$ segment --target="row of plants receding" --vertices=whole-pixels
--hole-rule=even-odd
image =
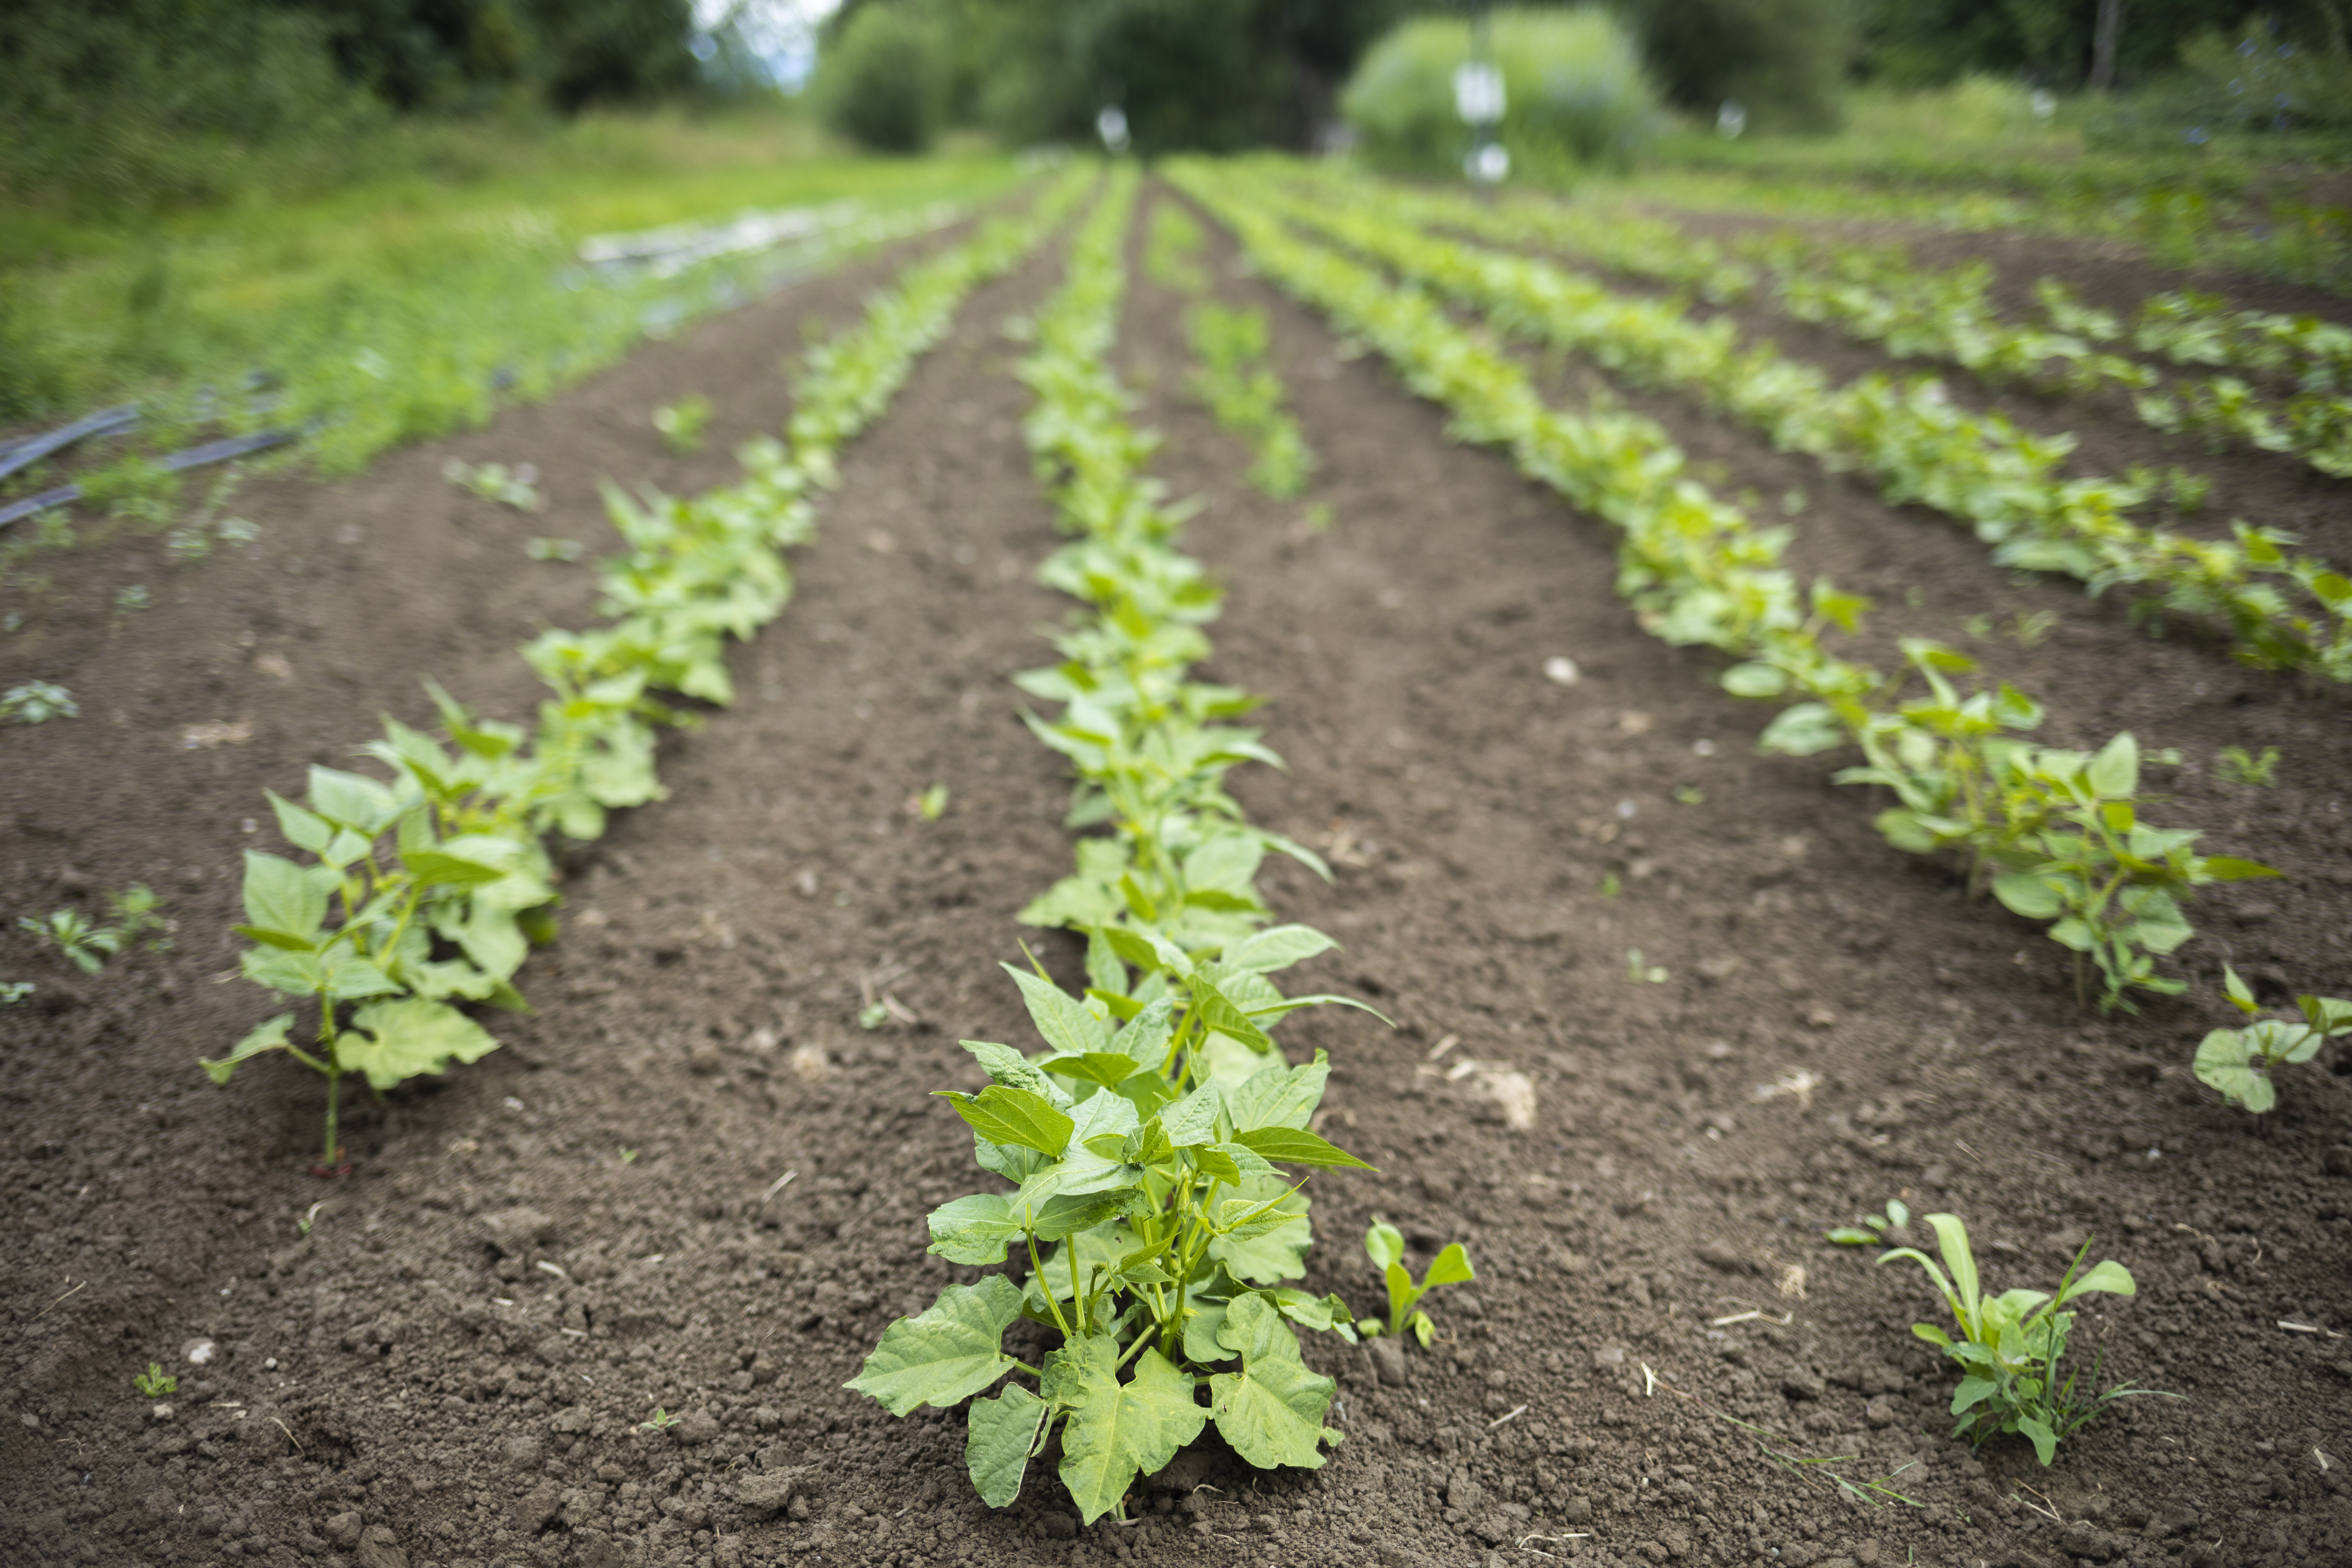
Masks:
[[[1414,390],[1450,409],[1458,436],[1509,449],[1522,469],[1622,530],[1620,591],[1637,605],[1643,627],[1671,644],[1712,646],[1738,660],[1721,679],[1737,696],[1796,699],[1762,732],[1763,750],[1801,756],[1858,744],[1864,760],[1838,779],[1887,787],[1899,802],[1877,818],[1888,840],[1912,852],[1957,851],[1966,861],[1969,884],[2026,918],[2048,922],[2048,936],[2073,952],[2078,995],[2096,967],[2103,1009],[2132,1008],[2131,992],[2179,993],[2186,983],[2159,973],[2155,962],[2194,934],[2179,908],[2199,885],[2277,873],[2246,859],[2198,855],[2196,831],[2160,828],[2142,819],[2139,747],[2127,732],[2091,752],[2032,744],[2043,709],[2006,681],[1964,693],[1955,684],[1976,662],[1933,641],[1906,640],[1906,667],[1888,676],[1831,653],[1825,637],[1855,628],[1868,604],[1822,579],[1804,591],[1781,562],[1789,530],[1759,527],[1690,476],[1682,452],[1654,422],[1620,409],[1578,414],[1548,407],[1516,361],[1452,320],[1439,300],[1295,235],[1281,219],[1286,193],[1273,181],[1221,168],[1213,182],[1191,164],[1171,176],[1234,228],[1268,275],[1391,358]],[[1438,272],[1446,241],[1419,237],[1415,254]]]
[[[1272,500],[1292,500],[1303,492],[1315,466],[1314,455],[1287,404],[1286,389],[1270,362],[1267,322],[1262,310],[1224,306],[1207,297],[1210,282],[1199,258],[1205,240],[1199,225],[1179,205],[1164,200],[1154,205],[1146,263],[1156,281],[1195,298],[1183,315],[1196,364],[1190,386],[1220,425],[1242,437],[1255,456],[1245,478]]]
[[[1853,340],[1882,344],[1896,357],[1940,360],[1990,380],[2050,392],[2126,391],[2143,422],[2168,434],[2189,433],[2294,457],[2324,474],[2352,477],[2352,330],[2319,319],[2239,308],[2221,296],[2171,289],[2146,299],[2129,321],[2087,305],[2063,280],[2044,277],[2034,285],[2040,322],[2013,322],[1989,298],[1993,271],[1981,260],[1941,270],[1917,268],[1898,247],[1841,241],[1787,229],[1743,235],[1726,247],[1662,218],[1633,214],[1596,215],[1552,201],[1523,198],[1494,206],[1452,206],[1446,225],[1507,244],[1561,249],[1610,270],[1687,289],[1720,305],[1759,300],[1800,321],[1833,326]],[[2173,380],[2117,347],[2178,365],[2241,373]],[[2256,391],[2242,375],[2293,384],[2284,400]]]
[[[599,568],[604,625],[584,631],[549,630],[521,650],[551,691],[531,727],[481,719],[428,680],[446,742],[391,720],[365,752],[390,768],[390,780],[314,765],[303,804],[268,794],[281,834],[307,860],[249,850],[243,882],[244,977],[316,1013],[304,1044],[294,1010],[271,1017],[205,1068],[218,1084],[256,1056],[282,1051],[327,1079],[322,1173],[343,1168],[338,1118],[341,1078],[358,1073],[378,1095],[409,1078],[481,1058],[499,1043],[460,1004],[525,1009],[513,980],[532,947],[553,939],[558,900],[548,839],[594,840],[613,811],[660,798],[654,757],[659,728],[698,721],[678,700],[724,707],[733,696],[724,660],[727,638],[747,638],[782,610],[793,584],[781,551],[811,536],[814,494],[835,482],[835,453],[886,408],[917,358],[943,338],[962,300],[978,283],[1012,268],[1076,207],[1090,177],[1076,171],[1053,181],[1024,215],[992,219],[967,240],[906,268],[856,324],[808,353],[784,442],[763,437],[740,448],[743,479],[690,500],[604,487],[609,511],[628,549]]]
[[[1307,1195],[1279,1167],[1368,1167],[1310,1129],[1329,1072],[1324,1054],[1293,1067],[1272,1038],[1281,1019],[1305,1007],[1356,1004],[1334,994],[1285,995],[1270,977],[1336,945],[1303,924],[1276,924],[1255,881],[1269,851],[1328,872],[1307,847],[1248,823],[1223,784],[1234,766],[1279,761],[1239,719],[1256,704],[1244,690],[1192,679],[1223,593],[1174,541],[1187,514],[1144,469],[1157,439],[1126,419],[1132,400],[1108,363],[1127,281],[1121,254],[1139,181],[1123,169],[1076,237],[1064,286],[1035,317],[1035,345],[1017,371],[1036,399],[1024,432],[1069,542],[1051,553],[1039,576],[1082,605],[1055,636],[1058,662],[1016,678],[1025,693],[1061,710],[1027,722],[1077,775],[1068,826],[1108,830],[1077,841],[1075,868],[1024,908],[1020,921],[1083,936],[1087,987],[1073,997],[1043,972],[1007,965],[1047,1050],[1036,1057],[998,1042],[963,1041],[992,1082],[976,1094],[942,1091],[973,1131],[975,1162],[1015,1188],[958,1197],[929,1216],[932,1253],[971,1267],[1026,1262],[1026,1273],[948,1286],[924,1313],[891,1323],[851,1386],[897,1415],[969,1401],[966,1467],[982,1500],[1002,1508],[1018,1497],[1030,1462],[1059,1431],[1059,1476],[1087,1523],[1119,1509],[1137,1474],[1160,1470],[1210,1425],[1251,1465],[1319,1467],[1340,1434],[1323,1424],[1336,1385],[1303,1363],[1296,1330],[1431,1334],[1421,1292],[1472,1275],[1458,1244],[1413,1279],[1398,1231],[1376,1223],[1365,1244],[1389,1283],[1388,1316],[1357,1321],[1343,1299],[1297,1289],[1313,1238]],[[1024,1318],[1060,1337],[1034,1366],[1005,1351],[1003,1336]]]
[[[2352,583],[2325,561],[2292,553],[2293,535],[2237,522],[2231,542],[2200,539],[2130,520],[2158,488],[2153,479],[2062,478],[2056,473],[2074,440],[2032,435],[1998,415],[1974,415],[1954,405],[1932,376],[1903,384],[1878,372],[1835,388],[1820,368],[1790,360],[1769,342],[1742,345],[1730,321],[1695,321],[1679,302],[1631,296],[1538,260],[1455,241],[1397,224],[1397,216],[1455,225],[1480,212],[1475,202],[1315,176],[1285,180],[1286,212],[1353,249],[1483,312],[1498,330],[1580,354],[1612,372],[1696,396],[1764,433],[1776,446],[1877,477],[1888,501],[1922,503],[1969,525],[2004,566],[2071,574],[2097,591],[2125,585],[2147,594],[2150,605],[2226,628],[2237,657],[2257,668],[2305,669],[2334,680],[2352,680]],[[2291,604],[2283,584],[2298,587],[2310,607]]]

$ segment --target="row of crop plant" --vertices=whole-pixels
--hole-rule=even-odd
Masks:
[[[1858,743],[1866,762],[1839,777],[1889,787],[1900,802],[1878,819],[1889,841],[1912,851],[1957,851],[1973,880],[2073,952],[2078,992],[2096,966],[2104,1008],[2129,1007],[2132,991],[2179,992],[2185,983],[2158,973],[2155,962],[2194,934],[2179,907],[2202,884],[2275,872],[2241,858],[2198,855],[2195,832],[2162,829],[2142,819],[2137,744],[2126,733],[2092,753],[2032,744],[2042,709],[2005,681],[1964,694],[1953,683],[1975,663],[1933,642],[1906,642],[1906,668],[1886,676],[1832,653],[1829,634],[1855,626],[1867,604],[1822,580],[1805,592],[1781,563],[1788,530],[1759,527],[1691,476],[1682,452],[1654,422],[1618,408],[1576,414],[1547,405],[1517,362],[1452,318],[1438,299],[1300,237],[1284,215],[1332,222],[1278,181],[1187,164],[1171,177],[1235,230],[1266,275],[1391,360],[1415,391],[1449,409],[1458,436],[1508,449],[1522,469],[1622,531],[1620,590],[1636,605],[1644,628],[1672,644],[1713,646],[1738,660],[1722,679],[1739,696],[1796,699],[1763,731],[1764,749],[1801,755]],[[1455,241],[1413,237],[1433,272],[1468,268],[1440,254]]]
[[[966,1465],[988,1504],[1006,1506],[1058,1425],[1061,1478],[1087,1523],[1119,1510],[1137,1475],[1159,1470],[1212,1424],[1250,1465],[1318,1467],[1339,1434],[1323,1424],[1336,1384],[1305,1366],[1295,1331],[1429,1332],[1421,1291],[1472,1276],[1458,1245],[1413,1280],[1394,1229],[1376,1225],[1366,1245],[1389,1279],[1389,1318],[1356,1321],[1343,1300],[1297,1289],[1313,1237],[1306,1193],[1279,1168],[1363,1166],[1309,1129],[1329,1072],[1323,1054],[1294,1067],[1271,1037],[1287,1014],[1346,998],[1284,994],[1270,977],[1336,945],[1313,929],[1273,921],[1255,880],[1269,850],[1324,870],[1310,850],[1247,822],[1223,785],[1234,766],[1278,761],[1252,730],[1229,724],[1255,705],[1246,692],[1192,679],[1223,595],[1175,541],[1184,513],[1144,471],[1156,440],[1126,419],[1132,399],[1108,363],[1127,279],[1121,256],[1139,178],[1124,170],[1076,237],[1064,286],[1037,316],[1035,346],[1017,372],[1036,399],[1024,433],[1069,542],[1052,553],[1040,577],[1081,605],[1055,639],[1059,662],[1018,678],[1023,690],[1061,710],[1028,722],[1077,774],[1070,826],[1107,830],[1078,841],[1076,868],[1023,910],[1022,921],[1083,935],[1087,986],[1073,997],[1044,974],[1008,965],[1048,1050],[1035,1057],[1000,1043],[964,1041],[992,1082],[976,1095],[947,1095],[973,1132],[976,1163],[1015,1187],[956,1198],[931,1215],[932,1251],[963,1265],[1027,1264],[1020,1283],[1001,1273],[947,1288],[925,1312],[893,1323],[850,1385],[898,1414],[970,1400]],[[1060,1337],[1034,1366],[1005,1351],[1003,1335],[1024,1317]]]
[[[1089,176],[1076,170],[1054,181],[1023,216],[993,218],[965,241],[908,268],[852,329],[813,352],[796,387],[789,445],[763,437],[741,448],[742,480],[693,500],[605,491],[627,552],[599,567],[605,625],[583,632],[548,631],[522,650],[551,691],[531,727],[479,720],[436,687],[447,743],[391,720],[368,752],[391,770],[391,779],[313,766],[304,804],[269,795],[280,831],[306,860],[256,851],[246,855],[243,975],[316,1015],[306,1027],[293,1010],[276,1015],[205,1068],[219,1084],[258,1054],[283,1051],[327,1079],[322,1171],[343,1166],[338,1111],[342,1077],[360,1073],[374,1091],[493,1050],[498,1041],[457,1003],[525,1007],[512,982],[533,944],[552,940],[557,902],[547,838],[594,839],[610,812],[659,798],[654,752],[659,726],[694,721],[676,699],[727,704],[726,640],[747,637],[782,611],[793,584],[781,551],[811,536],[814,493],[833,480],[835,452],[886,408],[918,357],[942,339],[965,295],[1028,255],[1082,199]]]
[[[1285,212],[1385,267],[1482,311],[1498,331],[1574,353],[1615,374],[1696,397],[1764,433],[1776,446],[1876,477],[1888,501],[1922,503],[1969,525],[2004,566],[2066,573],[2098,589],[2130,586],[2166,609],[2225,628],[2240,658],[2262,668],[2306,669],[2334,680],[2352,680],[2352,583],[2327,562],[2292,553],[2292,535],[2238,523],[2231,542],[2206,540],[2133,521],[2127,513],[2148,499],[2148,485],[2107,478],[2063,479],[2057,472],[2073,439],[2032,436],[1997,415],[1976,416],[1954,405],[1931,377],[1903,385],[1877,372],[1838,388],[1816,367],[1790,360],[1770,343],[1743,345],[1729,321],[1695,321],[1678,302],[1628,295],[1550,264],[1396,224],[1398,211],[1450,214],[1460,203],[1432,195],[1393,205],[1387,194],[1334,181],[1281,180]]]

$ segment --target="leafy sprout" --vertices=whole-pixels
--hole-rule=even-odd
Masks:
[[[31,996],[37,989],[36,984],[29,982],[0,983],[0,1006],[12,1006],[22,1003]]]
[[[675,454],[685,455],[699,450],[703,443],[705,430],[712,413],[711,401],[700,395],[690,395],[673,403],[658,406],[652,413],[652,423],[668,448]]]
[[[79,911],[68,909],[54,911],[45,920],[28,916],[20,918],[19,925],[44,944],[55,948],[86,974],[100,973],[107,960],[120,951],[124,933],[118,928],[95,924]]]
[[[2267,746],[2257,755],[2240,746],[2231,745],[2221,749],[2215,766],[2215,776],[2224,784],[2266,787],[2276,784],[2275,772],[2281,758],[2279,747]]]
[[[2263,1019],[2243,1029],[2214,1029],[2200,1043],[2193,1068],[2199,1080],[2221,1094],[2226,1101],[2256,1115],[2265,1113],[2274,1106],[2277,1093],[2271,1075],[2277,1066],[2305,1063],[2315,1057],[2325,1041],[2352,1034],[2352,1001],[2304,994],[2295,998],[2303,1021]],[[2233,1005],[2249,1017],[2260,1012],[2255,995],[2231,966],[2224,965],[2226,994]]]
[[[68,689],[53,682],[36,680],[15,686],[0,695],[0,721],[29,725],[39,724],[58,717],[79,717],[79,707]]]
[[[1417,1305],[1427,1291],[1444,1286],[1475,1279],[1475,1271],[1461,1243],[1451,1243],[1433,1258],[1417,1283],[1404,1264],[1404,1238],[1397,1227],[1377,1220],[1366,1232],[1364,1247],[1374,1264],[1383,1271],[1390,1308],[1386,1319],[1371,1318],[1360,1321],[1359,1331],[1368,1337],[1390,1331],[1400,1335],[1409,1332],[1426,1349],[1431,1343],[1435,1327],[1428,1313]]]
[[[1826,1239],[1840,1245],[1857,1246],[1885,1245],[1886,1230],[1906,1228],[1909,1217],[1908,1207],[1897,1200],[1889,1199],[1882,1215],[1864,1216],[1859,1226],[1836,1227],[1825,1233]]]
[[[153,1400],[173,1394],[177,1391],[177,1382],[174,1376],[165,1373],[160,1363],[151,1362],[145,1372],[134,1375],[133,1382],[134,1387],[143,1397]]]
[[[2079,1274],[2091,1243],[2085,1238],[2054,1294],[2018,1288],[1996,1296],[1983,1293],[1965,1226],[1957,1215],[1938,1214],[1926,1216],[1937,1239],[1942,1266],[1914,1247],[1893,1248],[1880,1257],[1879,1265],[1900,1258],[1919,1264],[1943,1297],[1960,1333],[1959,1339],[1927,1322],[1913,1325],[1914,1335],[1941,1348],[1964,1369],[1949,1409],[1959,1420],[1952,1431],[1976,1446],[2002,1434],[2022,1435],[2032,1442],[2041,1465],[2050,1466],[2059,1443],[2118,1398],[2158,1392],[2126,1384],[2095,1392],[2099,1364],[2095,1359],[2088,1387],[2082,1386],[2080,1372],[2059,1376],[2075,1314],[2062,1309],[2082,1296],[2096,1292],[2135,1297],[2137,1285],[2124,1266],[2107,1259]]]
[[[683,1417],[667,1412],[665,1407],[657,1406],[650,1418],[639,1424],[638,1429],[658,1433],[678,1425]]]

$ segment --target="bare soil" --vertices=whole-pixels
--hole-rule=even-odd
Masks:
[[[365,738],[379,708],[420,720],[419,672],[509,714],[531,695],[510,646],[537,623],[584,616],[583,574],[522,558],[527,535],[596,536],[592,476],[719,483],[726,463],[669,469],[635,410],[700,389],[732,437],[777,425],[800,314],[843,314],[879,272],[851,273],[705,325],[551,403],[334,486],[288,486],[250,552],[188,572],[144,616],[114,616],[121,552],[60,555],[42,644],[6,643],[0,679],[59,679],[84,697],[83,719],[1,733],[0,914],[13,920],[142,879],[165,893],[177,941],[86,979],[12,936],[5,973],[41,990],[0,1017],[0,1181],[16,1206],[0,1315],[0,1557],[11,1563],[677,1565],[1542,1563],[2336,1564],[2351,1556],[2352,1052],[2289,1072],[2263,1125],[2218,1107],[2187,1070],[2225,955],[2265,990],[2351,991],[2341,708],[1988,565],[1971,542],[1710,426],[1727,483],[1813,493],[1797,523],[1803,561],[1880,596],[1892,630],[1935,629],[1978,609],[2061,614],[2037,647],[1997,650],[2070,739],[2126,724],[2189,755],[2168,815],[2293,877],[2199,900],[2191,995],[2116,1021],[2075,1009],[2057,948],[1878,837],[1836,763],[1753,755],[1761,713],[1714,687],[1706,657],[1653,642],[1617,599],[1607,531],[1443,432],[1443,417],[1238,268],[1217,241],[1219,292],[1265,310],[1333,522],[1244,489],[1244,452],[1183,396],[1182,300],[1137,274],[1120,356],[1167,440],[1154,470],[1210,501],[1187,535],[1231,587],[1210,674],[1267,694],[1266,735],[1290,766],[1235,777],[1252,818],[1325,847],[1336,879],[1271,872],[1269,897],[1347,944],[1310,973],[1397,1018],[1301,1017],[1286,1044],[1333,1053],[1327,1131],[1381,1169],[1319,1175],[1313,1289],[1378,1301],[1355,1237],[1375,1214],[1402,1226],[1417,1255],[1463,1239],[1481,1278],[1433,1299],[1440,1342],[1392,1360],[1319,1338],[1347,1439],[1320,1471],[1255,1474],[1209,1444],[1137,1489],[1134,1523],[1083,1529],[1050,1479],[993,1513],[968,1490],[960,1412],[896,1421],[840,1388],[887,1321],[970,1273],[924,1255],[923,1213],[971,1186],[967,1140],[925,1089],[974,1082],[958,1037],[1021,1038],[1013,911],[1066,865],[1066,784],[1007,683],[1064,607],[1029,577],[1055,539],[1017,432],[1026,407],[1000,326],[1053,285],[1058,255],[980,292],[886,420],[850,453],[784,616],[735,658],[740,705],[664,747],[669,797],[567,864],[565,932],[522,976],[538,1013],[500,1026],[506,1049],[360,1117],[350,1179],[307,1178],[320,1091],[289,1068],[215,1090],[193,1066],[267,1011],[226,970],[241,818]],[[2141,1282],[2077,1330],[2102,1371],[2187,1396],[2126,1402],[2039,1469],[2027,1447],[1948,1440],[1951,1370],[1905,1331],[1939,1311],[1923,1279],[1819,1239],[1888,1197],[1966,1215],[1995,1285],[2052,1284],[2085,1233]],[[554,501],[543,518],[506,515],[437,479],[449,454],[540,463]],[[2276,787],[2222,786],[2207,766],[2221,742],[2283,747]],[[129,1386],[151,1359],[181,1377],[166,1418]],[[189,748],[184,725],[252,715],[248,742]],[[933,782],[951,792],[936,824],[906,809]],[[1076,946],[1049,935],[1040,956],[1074,979]]]

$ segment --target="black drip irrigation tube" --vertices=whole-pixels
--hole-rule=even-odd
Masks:
[[[168,455],[155,465],[163,471],[175,472],[228,460],[292,441],[304,432],[291,428],[280,428],[206,443]],[[49,509],[81,499],[85,491],[75,482],[47,490],[0,508],[0,529]],[[52,439],[59,431],[47,437],[37,437],[33,444]]]

